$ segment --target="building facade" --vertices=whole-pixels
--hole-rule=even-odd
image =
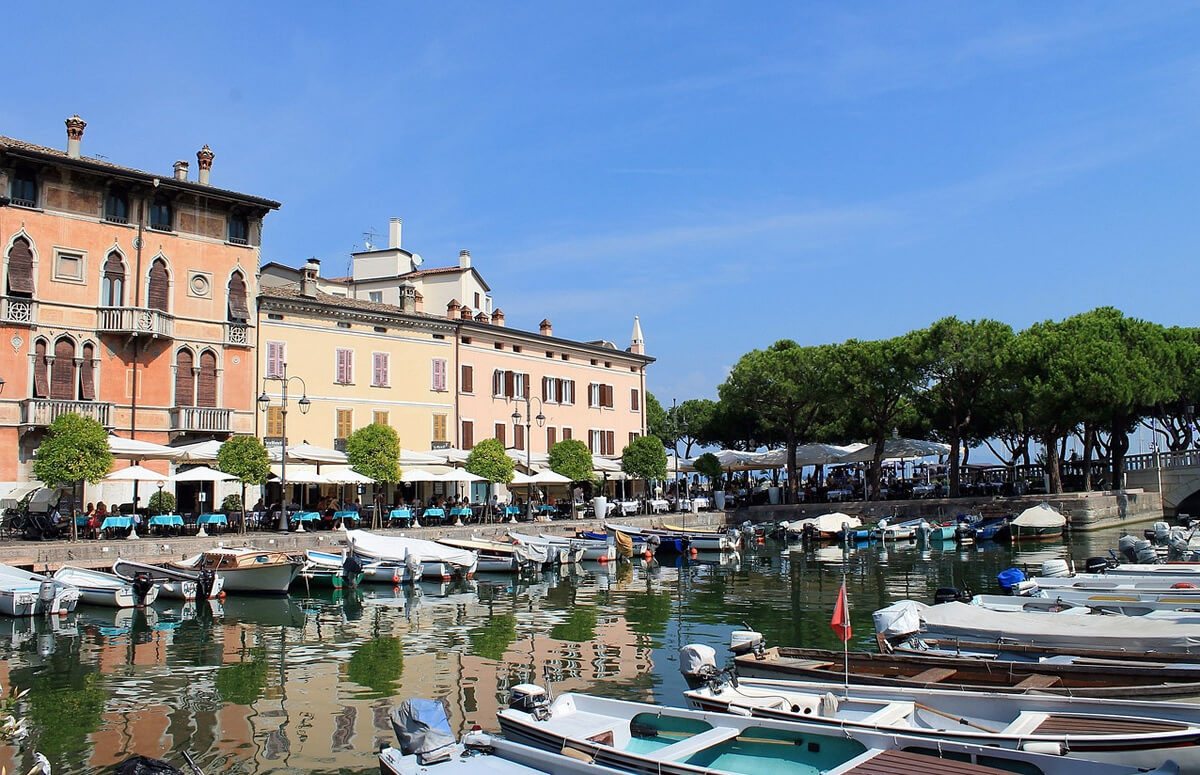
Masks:
[[[176,161],[172,175],[158,176],[81,154],[85,122],[75,115],[67,121],[66,151],[0,136],[0,245],[3,261],[0,289],[0,380],[0,445],[17,453],[0,456],[0,481],[30,480],[32,456],[49,424],[62,412],[77,412],[96,419],[119,435],[157,443],[255,432],[255,316],[253,312],[263,217],[280,203],[214,187],[210,182],[214,153],[206,146],[197,153],[199,181],[188,180],[188,162]]]

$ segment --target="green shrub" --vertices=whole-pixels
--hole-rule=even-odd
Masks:
[[[155,514],[170,514],[175,512],[176,506],[176,499],[173,493],[165,490],[159,490],[151,495],[148,501],[148,509]]]

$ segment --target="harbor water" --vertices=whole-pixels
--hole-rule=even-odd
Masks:
[[[288,599],[229,596],[221,603],[158,604],[144,612],[84,607],[61,619],[0,619],[0,680],[4,690],[30,690],[16,707],[31,729],[26,741],[0,747],[0,763],[10,771],[27,772],[36,749],[48,757],[56,774],[103,772],[136,753],[165,759],[184,769],[185,750],[206,773],[377,773],[377,748],[394,741],[387,715],[393,705],[410,696],[445,697],[459,732],[477,724],[490,731],[511,686],[524,682],[549,683],[555,693],[572,690],[663,704],[680,704],[684,683],[678,672],[678,650],[688,643],[707,643],[724,655],[731,631],[747,627],[763,632],[769,644],[841,648],[829,621],[843,577],[847,584],[854,648],[875,650],[871,612],[901,598],[930,602],[940,586],[996,592],[995,574],[1013,565],[1037,569],[1046,559],[1071,558],[1078,565],[1115,547],[1121,528],[1034,543],[865,543],[850,547],[765,542],[736,554],[575,566],[569,571],[526,578],[487,575],[465,583],[421,583],[416,589],[366,585],[357,592],[294,590]]]

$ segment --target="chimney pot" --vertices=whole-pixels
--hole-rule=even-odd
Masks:
[[[504,323],[505,315],[501,309],[497,308],[492,315],[492,323],[497,326],[503,327]]]
[[[301,271],[301,275],[300,292],[302,296],[309,298],[315,298],[317,291],[317,281],[319,277],[319,272],[320,262],[317,258],[313,257],[306,262]]]
[[[197,153],[198,167],[199,169],[198,182],[205,185],[209,185],[211,167],[215,155],[206,143]]]
[[[547,319],[543,319],[540,324],[540,331],[541,335],[549,337],[552,336],[552,326],[551,322]]]
[[[173,164],[174,174],[174,179],[181,181],[187,181],[188,177],[189,163],[184,160],[178,160]]]
[[[470,308],[471,307],[463,306],[460,311],[460,315],[461,319],[466,320],[472,320],[472,312]]]
[[[67,129],[68,142],[67,147],[67,154],[69,158],[76,159],[80,158],[81,152],[81,140],[87,123],[76,114],[65,120],[65,124]]]
[[[459,261],[459,267],[462,269],[466,269],[471,267],[471,261],[470,250],[460,250]]]
[[[453,319],[458,317],[461,305],[457,300],[452,298],[447,305],[447,317]]]
[[[389,225],[389,249],[398,249],[401,247],[402,225],[402,218],[391,218]]]

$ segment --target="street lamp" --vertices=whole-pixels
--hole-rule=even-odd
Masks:
[[[523,419],[519,408],[514,409],[512,416],[514,429],[523,422],[525,429],[524,441],[526,448],[526,466],[528,471],[532,471],[531,462],[532,441],[530,433],[532,421],[536,421],[539,428],[544,426],[546,419],[543,412],[544,406],[541,399],[525,396],[526,409]],[[533,522],[533,510],[531,494],[532,483],[527,483],[527,508],[529,520]],[[539,411],[536,417],[532,416],[532,401],[537,401],[539,405]]]
[[[688,426],[681,409],[677,404],[677,399],[672,399],[671,424],[674,460],[675,466],[675,497],[674,510],[679,512],[681,503],[679,484],[679,461],[678,442],[682,432],[686,432]],[[685,496],[687,488],[687,483],[685,479]]]
[[[287,377],[287,364],[283,363],[279,375],[271,375],[264,377],[263,390],[257,400],[259,410],[265,413],[272,407],[271,399],[266,390],[268,380],[280,382],[281,392],[279,405],[281,416],[281,513],[278,531],[284,533],[288,532],[287,505],[287,479],[286,475],[287,455],[287,432],[286,423],[288,411],[288,387],[291,380],[299,381],[302,390],[302,394],[298,404],[302,414],[306,414],[310,410],[311,403],[306,395],[306,386],[302,378],[298,376]]]

